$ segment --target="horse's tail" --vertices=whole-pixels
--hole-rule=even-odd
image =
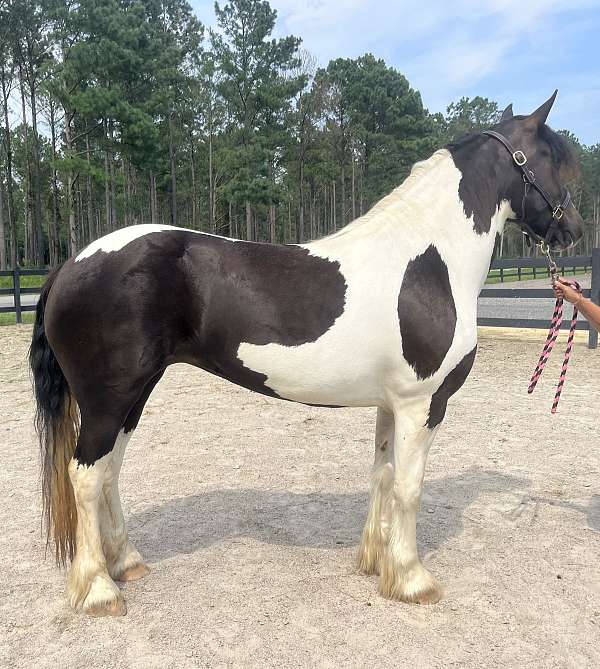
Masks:
[[[44,318],[47,299],[60,268],[50,274],[41,292],[37,307],[29,358],[33,377],[36,406],[35,426],[39,437],[42,465],[42,490],[43,518],[46,529],[47,546],[53,538],[57,563],[64,565],[74,556],[77,514],[73,490],[68,471],[68,466],[75,450],[79,429],[79,417],[77,405],[72,395],[67,381],[46,337]]]

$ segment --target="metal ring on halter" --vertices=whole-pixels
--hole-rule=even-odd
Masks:
[[[527,158],[523,151],[519,150],[517,150],[513,152],[512,156],[515,163],[519,166],[523,166],[527,162]]]

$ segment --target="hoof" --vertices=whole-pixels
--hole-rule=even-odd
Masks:
[[[138,580],[146,576],[150,573],[150,569],[144,563],[140,563],[129,567],[122,572],[116,579],[121,582],[125,582]]]
[[[125,601],[121,596],[115,601],[108,602],[105,604],[96,604],[88,608],[84,608],[84,612],[88,615],[96,617],[113,616],[124,616],[127,612]]]
[[[433,577],[420,563],[405,571],[399,570],[393,571],[388,562],[383,568],[379,583],[379,592],[383,597],[407,603],[426,605],[438,603],[443,598],[443,590]]]
[[[102,573],[95,576],[87,589],[84,580],[75,579],[76,574],[72,574],[68,587],[69,601],[74,610],[93,616],[121,616],[126,614],[126,605],[120,590],[106,573]]]

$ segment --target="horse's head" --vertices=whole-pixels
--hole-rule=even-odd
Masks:
[[[515,220],[522,230],[536,241],[545,241],[550,247],[565,249],[579,240],[583,233],[583,222],[570,197],[567,185],[578,173],[577,161],[573,150],[566,139],[551,130],[545,123],[556,96],[556,91],[549,99],[529,116],[513,116],[511,105],[505,110],[499,123],[488,134],[505,146],[499,148],[503,160],[512,163],[506,172],[505,190],[516,216]]]

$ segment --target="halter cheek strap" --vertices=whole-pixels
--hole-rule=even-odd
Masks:
[[[538,182],[534,171],[529,167],[527,158],[524,152],[513,147],[505,136],[492,130],[485,130],[482,134],[492,137],[500,142],[508,151],[511,154],[513,162],[522,174],[524,185],[524,192],[522,202],[520,218],[517,220],[526,227],[528,233],[539,240],[540,236],[533,232],[525,222],[525,201],[532,187],[536,189],[547,204],[552,214],[553,221],[546,234],[546,242],[550,239],[556,227],[563,216],[566,209],[572,201],[570,193],[567,189],[564,199],[559,203],[555,202]]]

